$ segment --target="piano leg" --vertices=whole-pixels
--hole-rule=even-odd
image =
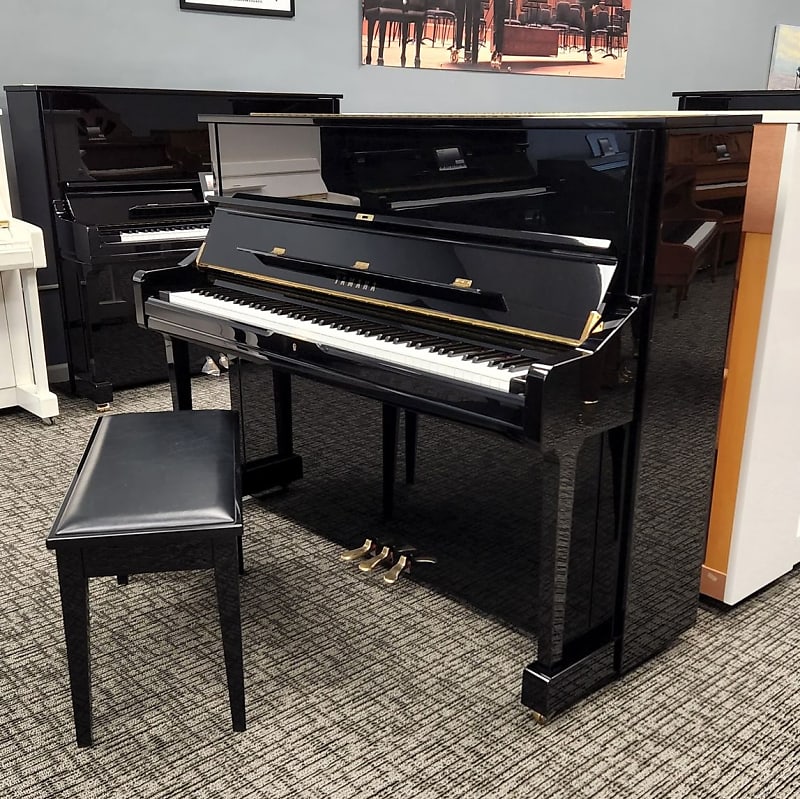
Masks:
[[[172,396],[173,410],[192,410],[191,378],[189,360],[189,343],[164,335],[165,346],[171,392]]]
[[[277,449],[279,457],[291,456],[293,452],[293,419],[291,373],[276,369],[273,372],[273,390],[275,413]]]
[[[386,519],[390,518],[393,510],[394,488],[396,469],[396,458],[399,427],[399,410],[394,406],[383,404],[382,422],[383,446],[383,512]]]
[[[303,476],[302,458],[293,450],[293,418],[292,381],[290,373],[234,358],[230,365],[229,378],[231,408],[238,412],[241,433],[243,494],[255,495],[276,487],[285,488],[293,481]]]
[[[615,677],[615,645],[610,634],[603,636],[600,641],[586,641],[582,647],[572,645],[565,650],[565,633],[567,618],[567,588],[572,532],[574,499],[580,441],[572,449],[547,452],[544,457],[542,495],[542,547],[540,555],[538,647],[537,660],[525,668],[523,674],[522,703],[534,710],[538,720],[543,722],[570,706],[592,691]]]
[[[383,510],[385,518],[390,518],[393,512],[394,486],[396,474],[398,436],[399,430],[399,413],[397,408],[389,405],[383,405],[383,439],[382,443],[383,471]],[[405,410],[404,415],[405,477],[407,484],[413,484],[415,479],[418,418],[417,412]]]
[[[417,413],[406,409],[404,418],[405,420],[405,461],[406,483],[413,484],[415,480],[417,439],[418,419]]]

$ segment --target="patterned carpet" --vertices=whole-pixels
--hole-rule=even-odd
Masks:
[[[74,742],[54,556],[43,542],[95,420],[90,404],[61,396],[61,415],[53,428],[16,409],[0,415],[3,574],[0,589],[3,612],[1,685],[5,734],[0,747],[2,796],[17,799],[140,797],[296,797],[454,799],[462,797],[623,797],[627,799],[681,797],[796,797],[800,791],[800,574],[797,570],[731,611],[702,606],[697,625],[668,651],[541,728],[519,701],[522,668],[534,658],[535,644],[528,635],[409,579],[390,587],[337,559],[342,547],[315,533],[339,498],[375,510],[380,488],[352,479],[336,448],[353,438],[353,428],[329,446],[329,464],[307,461],[307,477],[283,495],[245,504],[247,574],[242,582],[248,730],[231,732],[211,575],[203,572],[137,576],[124,588],[111,579],[91,580],[95,747],[79,750]],[[378,472],[379,412],[368,406],[353,473]],[[117,392],[114,412],[170,408],[167,385]],[[195,380],[196,407],[225,407],[228,389],[225,377]],[[349,418],[365,409],[341,394],[325,418]],[[299,451],[314,444],[298,430]]]

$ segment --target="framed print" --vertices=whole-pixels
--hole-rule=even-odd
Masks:
[[[180,8],[186,10],[193,10],[217,12],[286,17],[293,17],[295,13],[294,8],[294,0],[180,0]]]
[[[772,90],[797,90],[800,86],[800,26],[781,24],[776,26],[771,63],[769,73],[767,89]]]
[[[632,9],[640,0],[500,0],[401,0],[349,0],[358,19],[361,42],[361,63],[366,66],[388,66],[468,72],[476,71],[589,78],[625,78]]]

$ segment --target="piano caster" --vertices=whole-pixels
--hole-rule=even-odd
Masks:
[[[491,62],[491,68],[495,70],[500,70],[502,66],[502,54],[497,52],[492,55]]]
[[[56,417],[41,417],[41,420],[44,425],[49,426],[54,426],[56,423]]]
[[[96,413],[105,413],[111,410],[111,403],[107,402],[108,403],[101,403],[96,405]]]
[[[349,561],[353,561],[358,560],[368,554],[374,546],[372,539],[367,538],[360,547],[343,552],[340,556],[340,560]]]
[[[371,571],[377,566],[385,560],[390,557],[391,551],[388,546],[383,546],[379,553],[374,556],[361,561],[358,565],[359,570],[365,572]]]
[[[394,564],[383,576],[384,583],[391,585],[397,582],[402,572],[410,565],[408,555],[401,555]]]
[[[378,57],[377,61],[377,65],[379,66],[383,66],[384,65],[384,61],[383,57]]]
[[[450,53],[450,62],[455,64],[459,62],[459,48],[451,48]]]
[[[541,726],[546,725],[548,720],[546,716],[534,710],[530,711],[535,722]]]

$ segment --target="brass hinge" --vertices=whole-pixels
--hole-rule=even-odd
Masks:
[[[365,221],[370,222],[374,220],[374,215],[369,213],[357,213],[354,218],[358,221]]]
[[[282,256],[286,253],[286,249],[282,247],[278,247],[276,246],[271,250],[271,254],[278,256]]]
[[[467,278],[463,278],[459,277],[459,278],[454,279],[451,285],[458,288],[471,288],[473,280]]]
[[[370,266],[369,262],[361,261],[356,261],[353,265],[354,268],[361,270],[367,270]]]

